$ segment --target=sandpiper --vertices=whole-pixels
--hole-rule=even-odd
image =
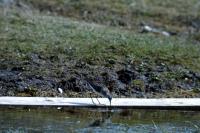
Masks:
[[[86,79],[87,83],[87,86],[94,92],[95,92],[100,95],[104,97],[108,98],[108,99],[110,103],[110,107],[111,105],[111,103],[112,97],[108,88],[100,83],[95,83],[91,81],[88,79]]]

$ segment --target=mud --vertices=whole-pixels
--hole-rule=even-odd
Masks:
[[[96,82],[100,83],[108,88],[112,94],[113,97],[144,97],[148,98],[153,97],[183,97],[183,95],[176,92],[182,91],[187,93],[184,97],[199,97],[200,79],[200,73],[194,72],[180,66],[169,66],[165,64],[158,64],[154,65],[147,63],[131,64],[127,63],[123,64],[114,64],[119,67],[110,68],[101,66],[90,65],[86,62],[82,62],[86,67],[77,66],[77,61],[73,60],[69,61],[69,64],[59,64],[54,61],[51,61],[51,59],[39,59],[38,55],[31,55],[28,64],[26,61],[21,63],[17,62],[12,62],[12,63],[5,61],[0,64],[0,96],[54,96],[77,97],[88,97],[91,90],[84,84],[86,78],[91,79],[92,82]],[[174,95],[168,96],[168,92],[174,92]],[[60,88],[64,91],[62,95],[58,90]],[[99,96],[94,93],[93,94],[95,96]]]

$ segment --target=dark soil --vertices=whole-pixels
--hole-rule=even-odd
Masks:
[[[50,59],[42,59],[37,55],[31,55],[29,62],[13,62],[5,61],[1,62],[0,67],[0,96],[54,96],[77,97],[85,97],[89,96],[90,89],[85,86],[86,78],[91,79],[92,82],[98,82],[108,87],[108,88],[112,93],[113,97],[136,97],[140,98],[145,97],[145,98],[156,97],[200,97],[200,73],[196,73],[180,66],[170,66],[170,67],[165,64],[156,64],[154,67],[149,61],[132,64],[132,63],[121,64],[117,64],[115,69],[111,69],[107,67],[99,67],[88,64],[82,61],[79,62],[72,60],[67,63],[63,64],[58,64]],[[63,94],[59,94],[58,88],[61,88],[64,92]]]

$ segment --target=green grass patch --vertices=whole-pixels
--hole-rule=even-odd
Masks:
[[[200,57],[199,53],[200,49],[200,45],[194,45],[189,41],[185,41],[172,37],[159,37],[151,35],[141,34],[132,31],[128,31],[121,29],[78,21],[73,21],[73,20],[61,17],[41,15],[37,14],[26,15],[18,12],[14,12],[6,16],[0,16],[0,26],[1,24],[0,33],[1,37],[0,42],[0,55],[2,59],[7,59],[14,60],[12,59],[22,60],[26,59],[26,57],[32,53],[36,53],[42,55],[47,58],[51,56],[60,56],[64,57],[66,61],[71,59],[76,60],[82,60],[93,65],[105,65],[109,64],[109,60],[113,60],[113,62],[124,62],[128,60],[140,60],[147,59],[153,62],[157,62],[158,61],[172,65],[181,65],[196,71],[200,71]]]

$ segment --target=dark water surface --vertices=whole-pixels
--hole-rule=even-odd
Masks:
[[[126,133],[126,132],[131,133],[200,133],[200,111],[184,111],[150,110],[138,110],[132,109],[128,110],[122,109],[124,110],[88,109],[79,109],[65,108],[59,109],[51,108],[29,109],[23,109],[19,108],[11,109],[0,108],[0,133],[25,133],[29,132],[38,133],[69,133],[73,132],[82,133],[95,132],[99,133],[103,132]]]

